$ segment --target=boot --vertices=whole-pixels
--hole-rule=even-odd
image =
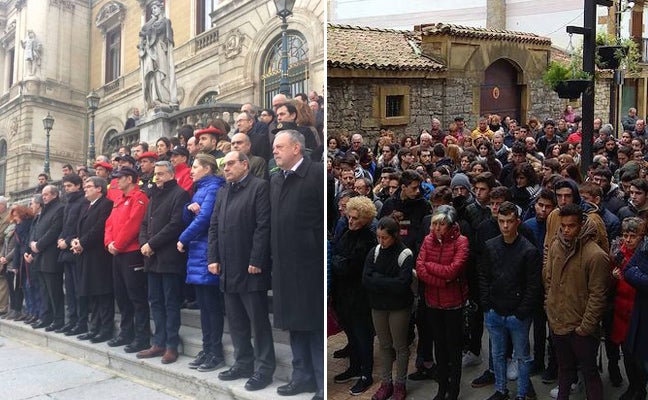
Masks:
[[[394,392],[394,386],[392,382],[382,382],[380,387],[376,393],[372,396],[371,400],[386,400],[390,398]]]
[[[394,390],[392,398],[392,400],[405,400],[406,396],[406,388],[405,383],[396,383],[394,386]]]

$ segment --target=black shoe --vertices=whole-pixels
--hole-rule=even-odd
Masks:
[[[608,370],[609,378],[613,387],[619,387],[623,384],[623,379],[621,373],[618,363],[614,362],[609,362],[608,365]]]
[[[33,323],[37,318],[36,317],[32,315],[28,315],[23,321],[23,323],[29,325]]]
[[[116,347],[123,346],[127,344],[129,344],[134,340],[120,336],[118,336],[108,341],[107,345],[110,347]]]
[[[486,400],[507,400],[509,399],[509,395],[508,392],[504,393],[497,391]]]
[[[186,308],[192,310],[198,310],[199,308],[199,306],[197,302],[196,301],[186,302]]]
[[[323,391],[319,391],[310,399],[313,400],[324,400],[324,395]]]
[[[52,323],[44,329],[46,330],[44,331],[48,332],[55,331],[61,328],[62,328],[63,325],[61,324]]]
[[[149,342],[139,341],[134,341],[129,344],[128,344],[124,347],[124,351],[127,353],[136,353],[143,350],[150,348],[150,344]],[[108,344],[110,347],[110,340]]]
[[[72,329],[77,325],[69,323],[64,325],[58,329],[55,330],[55,333],[65,333]]]
[[[489,370],[486,370],[481,376],[475,379],[471,382],[471,386],[474,388],[478,388],[487,386],[491,385],[495,383],[495,377],[494,373]]]
[[[351,352],[350,350],[350,346],[347,344],[344,348],[337,350],[333,352],[333,358],[337,358],[335,359],[342,358],[347,358],[349,357]]]
[[[88,331],[87,328],[81,327],[82,326],[77,326],[72,329],[66,332],[65,331],[65,336],[75,336],[83,334],[87,332]]]
[[[52,323],[48,323],[41,320],[38,320],[32,324],[32,328],[35,329],[40,329],[49,327],[51,324]]]
[[[361,377],[361,373],[358,371],[351,370],[350,368],[345,371],[339,374],[334,377],[334,382],[337,383],[345,383],[355,379],[359,379]]]
[[[200,372],[207,372],[215,370],[221,368],[225,366],[225,362],[223,358],[211,353],[208,353],[208,355],[203,363],[196,369]]]
[[[557,381],[557,371],[556,367],[548,366],[546,370],[544,372],[541,378],[542,383],[547,384],[551,384]]]
[[[108,333],[104,333],[97,335],[89,340],[92,343],[100,343],[108,341],[112,338],[112,334]]]
[[[436,379],[436,365],[431,366],[433,367],[428,368],[424,367],[420,367],[417,371],[409,375],[407,379],[414,381],[432,380]]]
[[[350,394],[356,396],[354,395],[359,395],[363,393],[370,388],[373,383],[373,381],[372,377],[361,376],[356,383],[349,391]]]
[[[242,378],[251,378],[253,374],[252,372],[241,368],[233,367],[229,369],[218,374],[218,378],[223,381],[229,381],[236,380]]]
[[[299,382],[294,382],[292,381],[287,384],[277,387],[277,393],[282,396],[291,396],[303,393],[310,392],[317,392],[317,387],[315,383],[311,381]]]
[[[251,391],[255,391],[263,389],[269,385],[273,381],[272,376],[265,376],[258,372],[255,372],[250,379],[246,382],[245,386],[244,386],[246,390]]]
[[[82,340],[88,340],[92,339],[97,336],[97,333],[91,331],[77,336],[77,339]]]
[[[205,360],[208,354],[207,352],[201,350],[193,361],[189,362],[188,365],[190,369],[197,369]]]

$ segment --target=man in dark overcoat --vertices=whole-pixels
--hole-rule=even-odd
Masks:
[[[40,319],[32,325],[35,329],[46,328],[46,331],[52,331],[61,328],[64,324],[63,265],[58,262],[59,250],[57,246],[57,241],[62,229],[64,205],[60,200],[58,187],[52,185],[48,185],[43,188],[42,195],[44,206],[30,237],[30,249],[34,259],[32,268],[40,273],[41,281],[41,287],[42,307]]]
[[[218,194],[210,223],[209,236],[209,268],[220,274],[220,288],[224,294],[226,311],[235,352],[235,362],[232,368],[219,374],[220,380],[232,380],[244,377],[250,377],[245,386],[247,390],[260,390],[272,382],[272,377],[275,370],[275,356],[272,333],[268,313],[268,301],[267,292],[270,287],[270,207],[268,182],[251,174],[248,157],[242,152],[232,151],[225,156],[223,169],[227,184]],[[254,348],[251,344],[251,336],[254,336]],[[255,371],[255,360],[258,366]]]
[[[271,235],[273,310],[275,328],[290,330],[290,342],[293,355],[291,382],[276,389],[279,394],[286,396],[315,391],[314,400],[323,399],[323,375],[324,337],[323,333],[324,287],[324,237],[323,233],[324,197],[324,169],[322,164],[313,162],[302,154],[306,148],[303,135],[293,130],[279,131],[274,140],[273,147],[274,160],[281,171],[272,176],[270,185],[271,217]]]
[[[107,182],[102,178],[94,176],[87,179],[83,186],[85,198],[78,221],[76,232],[77,236],[71,242],[72,251],[78,258],[79,279],[78,294],[80,298],[84,298],[92,314],[89,333],[87,318],[79,319],[77,326],[65,334],[70,336],[76,334],[80,335],[79,339],[89,340],[97,336],[112,336],[114,325],[114,306],[112,268],[112,256],[107,250],[104,244],[105,224],[112,211],[113,202],[106,197],[107,191]]]
[[[144,218],[140,227],[139,240],[148,278],[148,297],[155,326],[151,348],[138,353],[138,358],[147,358],[164,350],[161,362],[165,364],[176,362],[178,356],[179,330],[181,321],[180,310],[183,299],[183,292],[187,261],[186,254],[178,251],[176,244],[180,235],[186,227],[183,218],[183,210],[190,200],[189,193],[179,186],[175,178],[175,169],[169,161],[159,161],[155,163],[154,172],[156,186],[151,192],[151,198]]]

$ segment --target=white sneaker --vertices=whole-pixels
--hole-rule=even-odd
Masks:
[[[507,379],[511,381],[514,381],[518,379],[519,372],[518,369],[518,364],[517,360],[509,360],[507,366]]]
[[[462,367],[466,367],[475,366],[480,364],[484,361],[483,360],[482,358],[469,351],[468,351],[463,355],[462,360]]]
[[[575,394],[580,392],[582,388],[582,385],[580,381],[579,382],[572,384],[570,390],[570,395]],[[555,399],[558,397],[559,387],[557,386],[551,390],[550,393],[550,397]]]

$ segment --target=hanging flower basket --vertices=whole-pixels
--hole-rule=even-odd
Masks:
[[[597,52],[596,63],[599,69],[609,69],[613,70],[618,69],[620,65],[622,60],[627,56],[628,52],[628,48],[623,46],[597,46]]]
[[[575,79],[563,81],[558,83],[554,89],[558,95],[559,98],[568,99],[575,99],[580,98],[581,94],[586,90],[591,80]]]

